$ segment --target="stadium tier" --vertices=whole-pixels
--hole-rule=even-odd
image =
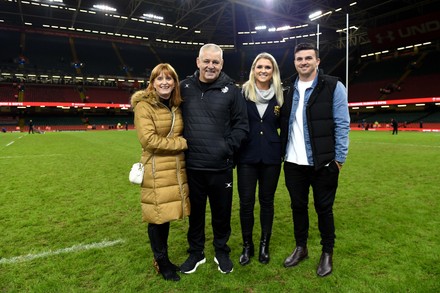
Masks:
[[[0,66],[0,103],[2,103],[0,115],[0,126],[9,130],[25,130],[30,119],[47,130],[118,129],[117,125],[129,123],[132,128],[132,112],[121,109],[127,107],[108,107],[101,105],[91,107],[87,104],[127,105],[133,92],[145,87],[152,68],[159,62],[168,62],[175,67],[181,79],[195,72],[197,50],[178,50],[164,47],[159,50],[144,45],[127,42],[116,42],[112,39],[100,38],[83,38],[66,34],[46,34],[8,30],[0,30],[0,41],[4,44]],[[354,59],[349,68],[348,98],[350,103],[378,101],[432,98],[440,97],[440,73],[436,65],[440,60],[440,53],[435,46],[423,50],[419,48],[361,58],[357,48],[349,57]],[[427,127],[439,128],[439,102],[433,102],[421,104],[415,101],[409,105],[374,106],[370,105],[351,106],[350,111],[354,129],[363,121],[386,126],[393,117],[407,128],[420,128],[420,120]],[[253,59],[261,50],[257,47],[250,46],[239,51],[231,50],[224,50],[225,63],[223,70],[240,84],[249,79],[249,69]],[[345,83],[345,49],[327,48],[321,51],[320,69],[329,74],[337,76]],[[294,75],[293,56],[293,48],[273,46],[265,49],[278,60],[283,80]],[[61,105],[55,108],[43,104],[52,102],[71,103],[76,106]],[[26,104],[3,104],[13,102]]]

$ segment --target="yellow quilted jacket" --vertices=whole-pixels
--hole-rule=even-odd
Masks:
[[[131,102],[134,113],[134,122],[138,138],[142,147],[142,154],[141,161],[144,165],[145,171],[141,189],[141,196],[142,218],[144,222],[159,224],[183,218],[190,214],[189,192],[185,167],[184,151],[187,147],[187,143],[183,136],[183,121],[180,108],[173,106],[171,110],[159,101],[159,97],[153,92],[148,94],[143,90],[132,94]]]

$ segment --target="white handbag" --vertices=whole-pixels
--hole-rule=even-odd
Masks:
[[[134,163],[130,171],[129,176],[129,181],[134,184],[142,184],[144,173],[144,164],[141,162],[137,162],[139,163]],[[172,136],[174,126],[175,118],[174,112],[172,112],[172,122],[171,129],[167,136],[168,138],[171,134]],[[151,153],[149,157],[146,161],[145,164],[151,159],[152,155]]]
[[[142,163],[138,162],[139,163],[134,163],[130,171],[129,176],[129,181],[134,184],[142,184],[144,173],[144,166]]]

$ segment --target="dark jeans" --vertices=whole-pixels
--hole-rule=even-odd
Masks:
[[[148,223],[148,232],[150,243],[153,253],[155,259],[167,256],[167,250],[168,246],[167,243],[169,232],[170,227],[170,223],[168,222],[161,224],[156,224]]]
[[[260,207],[260,213],[261,235],[271,235],[274,213],[274,197],[281,169],[281,164],[275,165],[260,164],[239,164],[237,167],[237,183],[240,201],[240,217],[243,241],[248,241],[252,242],[252,237],[254,222],[254,209],[256,197],[256,188],[258,182],[258,195]]]
[[[188,182],[190,193],[191,213],[189,217],[189,227],[187,236],[189,245],[188,253],[204,251],[205,237],[205,218],[207,199],[209,198],[212,226],[214,238],[213,243],[216,252],[222,252],[229,253],[230,249],[227,244],[231,233],[231,215],[233,188],[232,184],[233,180],[232,169],[221,171],[209,171],[193,170],[187,169]]]
[[[284,162],[285,183],[291,198],[291,204],[294,227],[294,233],[297,246],[306,246],[308,237],[309,221],[308,213],[309,189],[311,185],[313,190],[314,204],[318,217],[318,226],[321,236],[322,251],[327,252],[332,252],[335,240],[335,230],[333,214],[333,205],[338,184],[339,169],[333,160],[329,165],[318,170],[314,170],[314,166],[303,166],[292,163]]]

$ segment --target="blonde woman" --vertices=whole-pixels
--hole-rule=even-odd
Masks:
[[[184,152],[187,148],[186,140],[182,137],[183,123],[180,107],[181,99],[178,77],[173,67],[165,62],[156,66],[152,71],[147,89],[139,91],[133,94],[131,101],[134,112],[134,121],[139,141],[142,147],[142,162],[146,168],[141,186],[141,196],[142,218],[148,225],[148,233],[156,267],[166,280],[177,281],[181,279],[177,273],[179,268],[170,261],[168,255],[168,237],[170,226],[170,221],[181,219],[189,215],[190,211],[189,195],[185,167]]]
[[[283,102],[283,93],[278,65],[274,57],[268,53],[261,53],[254,59],[248,81],[243,86],[243,92],[246,100],[250,132],[247,139],[241,146],[238,158],[237,175],[237,183],[240,201],[240,215],[243,243],[243,251],[239,259],[241,265],[247,265],[254,254],[253,234],[254,218],[254,210],[256,194],[256,188],[258,185],[258,195],[260,207],[260,216],[261,232],[259,254],[259,263],[266,264],[270,261],[269,249],[274,213],[274,197],[281,169],[281,141],[278,133],[279,123],[279,112]]]

